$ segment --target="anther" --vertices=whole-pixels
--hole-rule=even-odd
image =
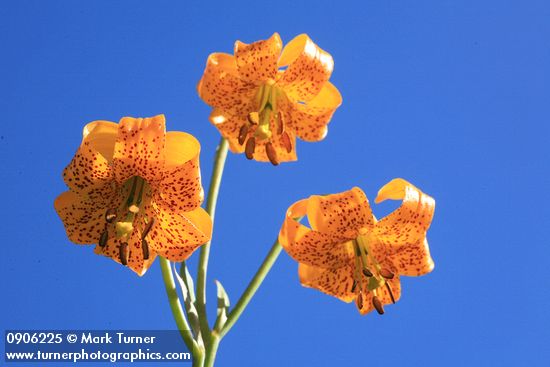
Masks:
[[[372,303],[378,314],[383,315],[384,313],[384,309],[382,304],[380,300],[377,296],[373,296],[372,301]]]
[[[379,272],[381,276],[387,279],[393,279],[395,274],[386,268],[382,268]]]
[[[269,142],[265,145],[266,153],[270,162],[275,166],[279,165],[279,162],[276,151],[271,142]]]
[[[373,274],[369,269],[365,268],[362,269],[363,274],[367,277],[372,277],[373,275]]]
[[[394,304],[396,303],[390,284],[387,282],[385,282],[386,289],[387,289],[391,299],[392,303]]]
[[[111,223],[115,220],[117,215],[116,214],[116,209],[112,208],[110,209],[108,209],[105,214],[105,220],[107,223]]]
[[[358,284],[359,283],[355,280],[354,279],[352,284],[351,291],[353,293],[354,293]]]
[[[149,249],[147,241],[144,237],[142,240],[142,245],[143,259],[145,260],[149,259]]]
[[[142,233],[141,239],[142,238],[143,240],[147,236],[155,222],[155,218],[152,218],[146,225]]]
[[[108,239],[108,231],[106,227],[105,229],[101,235],[98,243],[100,247],[105,247],[107,243]]]
[[[292,143],[288,134],[286,133],[288,132],[283,132],[281,135],[281,139],[284,146],[288,154],[289,153],[292,151]]]
[[[361,310],[363,307],[363,297],[361,292],[360,291],[356,298],[356,305],[359,310]]]
[[[239,133],[238,140],[239,145],[243,145],[245,141],[248,134],[249,128],[247,124],[244,124],[240,129]]]
[[[119,259],[122,265],[126,266],[127,264],[128,255],[127,254],[128,244],[127,242],[123,242],[120,244],[119,251]]]
[[[257,125],[259,122],[259,116],[258,112],[251,112],[247,115],[247,119],[250,124],[252,124]]]
[[[283,114],[280,112],[278,112],[277,115],[278,119],[278,123],[277,130],[278,135],[280,135],[283,133],[284,129],[284,121]]]
[[[253,159],[255,148],[255,139],[256,138],[252,137],[248,139],[245,148],[245,154],[248,159]]]

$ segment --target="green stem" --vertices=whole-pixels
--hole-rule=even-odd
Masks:
[[[281,252],[282,248],[278,241],[275,242],[259,268],[233,309],[229,314],[226,322],[220,333],[220,338],[226,335],[239,318],[258,289],[269,272]]]
[[[205,360],[204,365],[204,367],[213,367],[216,356],[216,355],[220,340],[220,336],[216,333],[212,333],[208,350],[207,351]]]
[[[163,278],[167,295],[173,316],[179,331],[188,349],[192,352],[194,357],[198,352],[198,345],[194,342],[193,336],[186,319],[177,293],[176,286],[169,261],[161,256],[160,261]]]
[[[199,317],[201,332],[207,345],[209,344],[210,330],[207,317],[206,308],[206,282],[208,262],[209,258],[211,241],[201,246],[197,280],[197,310]],[[218,196],[224,167],[228,150],[228,143],[226,139],[222,138],[216,152],[214,163],[206,205],[206,210],[209,214],[213,222],[214,221],[216,205]]]

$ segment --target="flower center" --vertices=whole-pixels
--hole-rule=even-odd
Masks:
[[[134,176],[126,181],[122,186],[121,192],[129,192],[127,198],[120,208],[111,208],[106,211],[105,216],[105,226],[98,243],[101,248],[105,247],[109,239],[109,230],[114,233],[116,238],[121,240],[119,247],[119,261],[126,266],[129,255],[128,240],[133,232],[135,219],[141,209],[144,195],[149,189],[148,184],[144,179],[138,176]],[[142,232],[141,239],[141,245],[144,259],[149,259],[149,250],[146,238],[154,223],[154,217],[150,220],[145,219],[145,226]]]
[[[284,91],[279,88],[274,80],[270,80],[259,88],[255,97],[257,110],[249,112],[246,123],[240,127],[238,142],[242,145],[246,143],[245,148],[245,153],[248,159],[253,159],[257,141],[266,141],[265,145],[266,153],[270,161],[274,165],[278,165],[279,161],[276,150],[273,145],[274,138],[280,138],[280,141],[289,154],[292,150],[292,143],[288,134],[285,130],[285,123],[283,114],[278,107],[278,103],[286,97]]]
[[[390,270],[380,265],[370,248],[368,238],[366,234],[360,234],[353,242],[355,254],[355,260],[354,279],[351,291],[356,294],[356,303],[358,308],[362,309],[363,305],[362,296],[364,282],[365,282],[367,290],[373,293],[372,304],[379,314],[383,314],[384,310],[381,302],[378,296],[378,289],[383,286],[387,289],[393,303],[396,303],[388,280],[393,279],[394,275]]]

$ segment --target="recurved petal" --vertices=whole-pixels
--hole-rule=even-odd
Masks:
[[[214,109],[211,113],[209,119],[212,124],[216,127],[222,136],[228,140],[230,150],[234,153],[240,153],[244,152],[244,144],[242,145],[238,143],[238,138],[241,127],[245,124],[247,124],[246,117],[234,116],[228,114],[219,109]]]
[[[151,240],[151,248],[160,255],[172,261],[182,261],[186,259],[201,245],[210,240],[212,231],[212,222],[210,217],[205,210],[199,207],[191,211],[179,214],[175,214],[170,211],[165,210],[162,206],[152,202],[152,206],[146,210],[150,215],[155,217],[155,222],[149,233],[147,238]]]
[[[166,135],[165,158],[164,170],[162,180],[158,183],[156,201],[171,211],[178,213],[191,211],[200,206],[204,195],[201,180],[199,162],[200,144],[196,138],[189,134],[182,132],[169,132]]]
[[[63,173],[63,178],[69,189],[75,192],[82,193],[104,185],[107,182],[113,179],[113,174],[109,164],[112,159],[118,130],[118,125],[114,123],[106,121],[93,121],[85,126],[83,130],[83,137],[82,142],[71,162],[65,169]]]
[[[298,269],[300,281],[303,286],[320,290],[324,293],[328,294],[348,303],[355,299],[355,294],[351,292],[353,281],[353,269],[348,266],[341,267],[336,269],[325,269],[300,263]]]
[[[282,42],[278,33],[274,33],[269,39],[257,41],[249,44],[238,41],[235,44],[234,52],[239,73],[242,79],[248,82],[259,84],[270,79],[275,79],[278,71],[277,62],[281,53],[282,46]]]
[[[289,65],[280,78],[278,84],[282,87],[289,97],[296,101],[306,102],[311,100],[320,92],[324,85],[329,79],[333,70],[334,64],[332,56],[320,48],[305,34],[301,34],[288,43],[283,50],[278,64],[280,68]]]
[[[238,109],[253,110],[254,99],[257,88],[255,85],[242,80],[237,69],[237,65],[235,57],[231,55],[223,53],[213,53],[208,58],[204,73],[197,87],[199,95],[207,104],[215,108],[220,108],[224,110],[231,111]]]
[[[144,179],[151,184],[162,179],[164,162],[165,133],[165,119],[164,115],[158,115],[150,118],[138,118],[126,117],[122,118],[119,124],[118,132],[113,160],[113,168],[116,180],[121,183],[134,176],[138,176]]]
[[[58,196],[54,202],[54,208],[63,222],[68,238],[73,242],[79,244],[93,244],[98,242],[105,227],[105,221],[104,217],[108,208],[114,207],[118,204],[116,195],[114,191],[105,190],[105,196],[91,200],[72,191],[67,191]]]
[[[429,272],[433,269],[434,264],[431,258],[426,238],[426,233],[432,221],[435,205],[435,200],[408,182],[402,179],[394,179],[380,190],[376,199],[377,203],[388,199],[403,200],[400,207],[379,221],[374,228],[374,236],[385,245],[388,256],[401,274],[406,275],[421,275]]]
[[[357,237],[359,229],[372,227],[374,223],[374,218],[368,200],[362,190],[357,187],[355,187],[350,190],[340,193],[323,196],[314,195],[309,198],[307,210],[308,219],[313,229],[325,233],[339,234],[341,236],[350,239]]]
[[[288,209],[287,214],[279,235],[279,242],[291,257],[301,263],[324,268],[338,268],[352,263],[354,255],[353,244],[346,239],[336,235],[323,233],[312,230],[298,222],[296,218],[301,217],[305,214],[308,199],[297,202]]]
[[[327,126],[336,110],[342,104],[342,98],[337,88],[331,82],[326,82],[320,92],[313,99],[306,103],[299,103],[288,100],[282,105],[285,111],[286,120],[295,131],[298,137],[305,141],[313,142],[323,140],[327,133]]]
[[[124,254],[125,254],[126,265],[137,274],[140,276],[144,275],[156,258],[156,253],[150,251],[148,259],[144,259],[142,247],[141,231],[135,231],[126,239],[116,238],[114,232],[110,234],[110,238],[105,247],[96,246],[94,250],[95,253],[108,257],[120,264],[122,263],[121,252],[121,246],[126,242]]]

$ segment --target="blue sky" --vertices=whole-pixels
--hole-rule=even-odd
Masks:
[[[279,32],[285,42],[304,32],[335,57],[335,70],[331,80],[341,91],[344,101],[332,120],[327,138],[321,143],[298,143],[299,162],[274,167],[229,155],[219,201],[209,275],[209,310],[215,314],[215,279],[220,279],[235,302],[276,236],[286,209],[293,202],[312,194],[338,192],[360,185],[371,199],[382,185],[394,177],[404,177],[437,199],[436,215],[428,236],[436,266],[434,272],[421,278],[404,278],[402,300],[383,315],[360,316],[352,306],[299,285],[296,263],[283,253],[245,314],[222,342],[218,356],[219,366],[351,366],[364,365],[483,366],[546,366],[550,360],[549,228],[550,54],[550,4],[546,1],[281,1],[275,2],[139,1],[22,1],[4,1],[0,11],[1,68],[0,185],[3,195],[1,277],[2,300],[1,329],[172,329],[174,325],[164,291],[158,261],[142,279],[107,259],[93,255],[93,248],[71,245],[53,208],[53,199],[65,189],[60,175],[80,143],[82,127],[91,120],[166,114],[168,130],[192,132],[202,143],[203,184],[207,187],[218,133],[206,120],[210,109],[198,97],[195,90],[209,52],[231,52],[235,39],[251,42]],[[389,212],[395,205],[382,203],[373,209],[379,217]]]

